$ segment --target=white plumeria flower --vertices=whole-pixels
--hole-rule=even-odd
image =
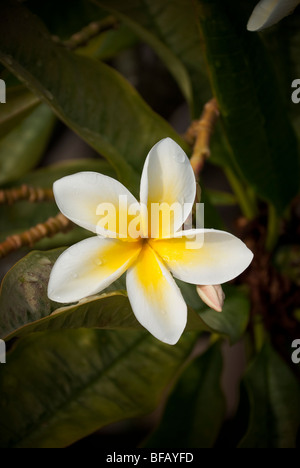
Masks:
[[[260,31],[266,28],[273,26],[285,17],[292,13],[297,6],[300,2],[300,0],[261,0],[255,8],[249,20],[247,27],[248,31]]]
[[[150,151],[145,162],[141,180],[140,195],[140,204],[121,183],[105,175],[89,172],[84,172],[62,178],[54,183],[54,193],[57,204],[63,214],[78,225],[99,235],[79,242],[68,249],[59,257],[52,270],[48,288],[49,298],[57,302],[72,303],[102,291],[127,271],[126,281],[128,297],[137,320],[156,338],[168,344],[176,344],[185,328],[187,320],[187,306],[172,276],[181,280],[197,285],[211,285],[220,284],[231,280],[243,272],[252,260],[253,254],[241,240],[226,232],[210,229],[197,229],[186,231],[181,231],[182,226],[187,219],[195,198],[196,188],[195,177],[188,158],[181,148],[169,137],[157,143]],[[99,225],[99,206],[110,201],[119,211],[118,200],[125,195],[129,201],[129,205],[140,207],[140,223],[143,227],[143,234],[135,239],[122,235],[120,223],[116,223],[115,233]],[[147,230],[148,214],[153,204],[164,202],[169,206],[179,202],[183,210],[174,211],[174,215],[169,221],[171,235],[167,238],[163,235],[161,226],[152,225]],[[201,235],[204,241],[196,248],[189,249],[188,235]],[[158,238],[153,238],[153,232],[159,232]]]

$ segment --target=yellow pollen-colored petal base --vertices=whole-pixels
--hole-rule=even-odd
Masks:
[[[137,259],[128,271],[126,280],[128,296],[135,315],[138,321],[157,338],[162,341],[171,344],[175,344],[180,337],[186,325],[187,315],[187,308],[180,291],[170,273],[146,240]]]

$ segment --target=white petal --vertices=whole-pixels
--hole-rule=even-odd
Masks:
[[[158,142],[150,151],[145,162],[141,179],[140,198],[140,203],[148,207],[148,216],[151,212],[151,204],[159,204],[166,203],[169,207],[178,206],[178,212],[171,218],[171,222],[162,232],[157,223],[152,223],[149,237],[169,237],[171,230],[171,235],[182,227],[190,212],[195,199],[196,191],[196,186],[195,177],[191,166],[189,160],[181,147],[170,138],[166,138]],[[160,232],[160,236],[156,235]]]
[[[249,20],[247,27],[248,31],[259,31],[272,26],[288,15],[293,12],[293,11],[300,2],[300,0],[261,0],[257,5],[254,10]]]
[[[110,177],[93,172],[82,172],[65,177],[55,182],[53,188],[56,202],[61,212],[74,223],[95,233],[117,237],[118,227],[114,213],[118,216],[120,196],[126,197],[129,205],[138,203],[135,198],[121,183]],[[112,229],[101,229],[98,222],[104,218],[100,216],[99,209],[101,205],[105,211],[107,204],[111,204],[106,208],[111,208],[111,224],[109,219],[109,225],[116,225],[116,232]],[[127,212],[125,216],[127,220]]]
[[[187,319],[187,307],[182,296],[180,291],[169,272],[158,258],[154,251],[146,244],[145,244],[136,262],[127,272],[127,290],[129,299],[134,313],[137,319],[153,336],[162,341],[169,344],[175,344],[179,339],[185,328]]]
[[[248,267],[252,260],[253,254],[241,240],[227,232],[210,229],[199,229],[177,234],[175,238],[162,240],[152,240],[151,245],[164,261],[175,277],[183,281],[194,284],[209,285],[221,284],[231,280],[239,275]],[[197,235],[195,239],[186,237],[191,234]]]
[[[62,303],[76,302],[81,299],[99,292],[107,287],[123,274],[138,255],[141,247],[138,242],[125,242],[120,240],[94,237],[82,241],[74,245],[68,249],[59,257],[54,266],[51,273],[48,288],[48,295],[51,300]]]

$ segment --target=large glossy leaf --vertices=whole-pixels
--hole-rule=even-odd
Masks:
[[[78,159],[70,160],[54,164],[31,172],[25,175],[17,181],[21,184],[26,184],[34,187],[51,188],[55,181],[63,177],[83,171],[92,171],[104,174],[110,177],[116,178],[116,175],[113,169],[105,160],[97,159],[88,159]]]
[[[282,59],[278,67],[278,61],[276,60],[282,82],[285,78],[285,85],[284,90],[286,90],[286,97],[287,101],[290,106],[290,110],[293,116],[294,127],[298,137],[298,141],[300,141],[300,124],[299,105],[294,104],[291,99],[291,83],[300,76],[300,63],[299,59],[300,41],[300,20],[299,7],[295,13],[287,18],[284,23],[280,23],[280,34],[278,40]],[[274,32],[269,42],[274,43]],[[278,52],[277,55],[273,54],[274,58],[278,56]],[[288,54],[285,52],[288,48]],[[295,91],[293,87],[292,92]]]
[[[38,105],[40,101],[38,97],[33,94],[24,86],[20,85],[15,87],[9,88],[7,90],[7,95],[6,104],[3,106],[1,106],[0,121],[0,139],[6,135],[19,123]]]
[[[213,204],[211,194],[201,185],[201,201],[204,205],[204,227],[207,228],[211,228],[223,230],[224,228],[224,223],[219,213],[216,208]]]
[[[292,372],[271,347],[270,345],[265,345],[261,352],[249,368],[244,378],[244,382],[249,396],[251,412],[248,430],[244,438],[240,444],[240,448],[295,448],[296,443],[297,433],[300,427],[300,388],[299,383]]]
[[[49,300],[47,296],[47,288],[50,272],[54,263],[64,249],[59,249],[54,251],[40,252],[32,252],[19,262],[10,271],[3,280],[0,297],[0,337],[8,340],[12,338],[26,335],[33,332],[84,327],[111,329],[142,329],[141,325],[136,320],[130,306],[126,293],[125,277],[115,282],[101,294],[84,300],[75,305],[68,305],[64,307]],[[182,283],[179,285],[189,308],[189,314],[187,330],[208,331],[216,332],[229,337],[232,342],[240,338],[246,325],[248,316],[248,301],[239,293],[234,290],[226,303],[222,314],[216,313],[206,307],[201,307],[201,302],[193,286]]]
[[[121,24],[113,29],[103,32],[83,46],[77,49],[76,48],[76,53],[106,61],[113,58],[121,52],[132,47],[138,43],[138,39],[132,30],[126,24]]]
[[[70,246],[87,238],[93,235],[91,232],[77,226],[75,226],[66,233],[59,233],[52,237],[42,239],[42,240],[36,243],[33,247],[29,248],[29,251],[32,251],[32,249],[37,249],[42,251],[46,251],[50,249],[55,249]]]
[[[204,64],[202,58],[201,41],[198,28],[195,5],[192,0],[146,0],[142,2],[138,0],[129,0],[125,2],[121,0],[97,0],[97,4],[111,12],[127,24],[140,38],[151,46],[168,68],[177,82],[190,105],[194,117],[199,117],[204,103],[210,98],[210,92]]]
[[[114,24],[112,24],[110,29],[107,29],[108,25],[107,20],[112,20],[112,15],[101,9],[91,1],[83,0],[64,0],[64,3],[59,0],[45,0],[42,2],[38,0],[30,0],[25,4],[31,11],[42,19],[50,33],[58,38],[62,41],[69,40],[74,34],[82,38],[80,46],[76,47],[76,52],[90,57],[94,57],[102,60],[106,60],[111,58],[121,51],[137,43],[137,38],[131,29],[124,24],[118,24],[116,19]],[[86,41],[84,40],[85,32],[82,36],[82,31],[95,22],[103,26],[103,31]],[[59,11],[59,15],[54,12]]]
[[[245,178],[256,190],[259,195],[275,205],[278,212],[282,211],[298,191],[299,185],[297,142],[281,100],[281,94],[277,85],[275,73],[271,65],[270,60],[258,35],[246,32],[246,24],[249,12],[239,0],[198,0],[200,25],[205,42],[205,51],[210,73],[212,86],[218,101],[230,149],[231,156]]]
[[[208,194],[210,198],[211,202],[214,206],[233,206],[238,204],[237,199],[232,193],[226,191],[212,190],[207,190]]]
[[[153,448],[212,448],[218,436],[225,414],[225,399],[221,388],[222,356],[219,343],[210,348],[204,354],[192,361],[182,374],[167,402],[165,410],[160,423],[156,430],[146,442],[145,446]]]
[[[238,342],[245,332],[249,322],[250,308],[250,304],[248,299],[244,293],[226,285],[223,287],[226,297],[222,313],[209,309],[204,310],[200,315],[202,320],[204,321],[209,328],[229,337],[231,344]]]
[[[138,323],[133,314],[125,292],[117,291],[116,292],[108,293],[102,296],[84,301],[77,305],[64,307],[58,309],[51,315],[37,320],[20,327],[16,332],[4,337],[8,340],[14,337],[18,337],[25,336],[33,332],[58,330],[63,329],[93,328],[116,330],[122,329],[127,330],[143,330],[142,326]],[[42,312],[49,310],[48,306]],[[39,307],[38,312],[43,310]],[[37,297],[37,302],[41,302]],[[49,306],[49,301],[46,305]]]
[[[60,37],[60,39],[65,40],[69,39],[72,35],[78,33],[85,27],[92,22],[100,20],[107,14],[103,12],[92,3],[94,2],[87,0],[65,0],[62,2],[59,0],[43,0],[42,2],[39,0],[27,0],[26,5],[35,15],[39,16],[46,25],[52,35]]]
[[[35,167],[42,157],[52,132],[55,121],[55,117],[53,113],[47,105],[43,104],[39,106],[4,138],[0,142],[0,184],[14,181]]]
[[[201,319],[209,329],[214,331],[229,338],[231,345],[235,343],[242,337],[246,330],[249,321],[250,309],[250,305],[249,300],[243,291],[229,285],[222,285],[226,297],[223,308],[222,313],[217,312],[209,308],[201,301],[199,303],[199,297],[194,286],[180,281],[177,281],[185,299],[190,308],[197,312]]]
[[[85,327],[90,328],[118,329],[122,328],[129,329],[143,329],[135,318],[130,306],[126,293],[124,277],[112,284],[103,294],[86,299],[75,305],[62,306],[50,301],[47,296],[47,288],[49,277],[53,264],[64,249],[59,249],[54,251],[42,252],[33,252],[17,263],[15,267],[6,275],[1,286],[0,303],[0,333],[1,337],[9,340],[15,336],[23,336],[33,332]],[[200,330],[210,330],[192,309],[189,328]]]
[[[300,32],[299,28],[300,24],[300,18],[299,9],[280,22],[274,27],[265,29],[262,36],[273,63],[274,67],[276,70],[281,92],[291,113],[296,115],[298,113],[297,108],[291,99],[291,84],[296,77],[300,76],[300,64],[299,60],[300,38]]]
[[[18,342],[16,347],[7,356],[7,365],[1,366],[0,375],[0,443],[1,447],[29,447],[33,448],[48,447],[64,447],[105,425],[120,420],[145,415],[157,406],[164,390],[189,355],[195,340],[194,334],[185,335],[176,346],[165,345],[144,332],[112,332],[80,329],[76,330],[36,334]]]
[[[108,159],[121,179],[128,188],[137,193],[139,180],[138,174],[141,170],[146,156],[152,145],[167,135],[178,141],[186,149],[185,144],[167,122],[153,112],[132,87],[113,69],[102,63],[70,52],[54,43],[41,22],[22,6],[13,1],[5,0],[0,4],[0,27],[3,39],[0,48],[0,60],[48,104],[61,119],[93,147]]]

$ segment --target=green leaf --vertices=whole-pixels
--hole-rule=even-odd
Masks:
[[[0,48],[0,60],[46,102],[63,121],[109,161],[124,184],[136,194],[138,190],[139,177],[145,158],[152,145],[162,138],[169,136],[181,144],[185,150],[189,150],[186,145],[164,119],[154,113],[127,81],[113,69],[103,63],[74,54],[55,44],[41,22],[18,3],[6,0],[0,5],[0,27],[3,38]]]
[[[274,33],[270,35],[268,45],[278,44],[277,50],[271,49],[272,55],[280,77],[282,84],[281,88],[285,94],[286,101],[293,119],[294,129],[300,143],[300,124],[299,105],[294,104],[291,99],[291,92],[295,91],[291,87],[291,83],[300,76],[300,64],[299,60],[300,40],[300,14],[294,14],[286,18],[284,22],[279,23],[277,30],[273,32],[274,27],[270,30]],[[277,36],[275,40],[275,32],[277,32]]]
[[[20,86],[13,87],[7,89],[7,96],[5,105],[1,106],[0,123],[0,138],[3,138],[5,136],[29,114],[40,102],[39,98],[30,92],[28,90],[25,86],[20,85]]]
[[[0,142],[0,184],[14,181],[36,166],[42,157],[49,141],[55,122],[55,117],[53,113],[47,105],[43,104],[39,106],[4,138]]]
[[[35,251],[37,249],[42,251],[46,251],[51,249],[55,249],[63,247],[68,247],[89,237],[92,237],[93,233],[83,228],[76,226],[67,233],[59,233],[54,236],[55,237],[45,238],[35,244],[34,247]]]
[[[216,124],[213,136],[211,143],[211,151],[210,162],[215,165],[219,166],[225,170],[229,168],[231,170],[235,172],[237,176],[245,182],[243,175],[239,169],[235,161],[231,156],[230,149],[228,145],[221,121],[218,121]]]
[[[124,277],[116,281],[100,295],[90,297],[81,301],[77,304],[63,306],[49,300],[47,294],[47,286],[51,270],[56,260],[64,249],[58,249],[53,251],[43,252],[34,251],[18,262],[8,273],[3,280],[0,292],[0,336],[8,340],[14,337],[20,337],[35,332],[85,327],[109,329],[133,329],[142,330],[143,328],[135,318],[127,297]],[[190,308],[188,330],[208,331],[210,330],[194,311]]]
[[[246,26],[249,10],[244,11],[244,5],[236,0],[198,0],[200,25],[205,42],[205,51],[210,73],[212,86],[218,101],[229,146],[231,156],[245,178],[255,189],[260,196],[275,205],[280,214],[299,190],[299,175],[297,142],[286,112],[276,80],[276,76],[262,42],[257,34],[247,32]]]
[[[165,64],[173,76],[190,106],[194,117],[199,118],[204,104],[211,96],[204,62],[202,58],[201,40],[199,34],[194,2],[185,0],[145,0],[129,0],[125,2],[121,0],[97,0],[97,4],[111,12],[123,21],[144,41],[150,45]]]
[[[297,108],[291,99],[291,84],[296,77],[300,76],[299,49],[300,51],[300,34],[299,30],[300,22],[300,15],[295,13],[285,18],[284,21],[279,22],[276,26],[265,30],[262,36],[277,74],[281,92],[288,107],[292,114],[298,114]]]
[[[52,261],[53,253],[38,253],[34,252],[29,254],[26,258],[21,260],[10,270],[1,283],[0,298],[0,319],[1,335],[5,335],[13,330],[39,318],[49,315],[54,308],[53,303],[50,302],[47,296],[47,286],[51,270],[53,265]],[[64,250],[59,249],[56,256]],[[10,296],[11,302],[7,301]]]
[[[207,192],[210,198],[212,204],[218,206],[230,206],[237,205],[237,200],[235,196],[232,193],[228,192],[209,189]]]
[[[28,0],[25,6],[42,20],[51,34],[62,41],[69,41],[73,35],[82,39],[82,45],[76,49],[76,53],[102,60],[106,60],[110,59],[123,50],[136,44],[137,38],[133,31],[123,24],[118,24],[115,19],[115,24],[111,25],[111,29],[106,30],[107,24],[105,23],[113,17],[91,2],[84,0],[78,0],[75,2],[72,0],[65,0],[62,2],[59,0],[45,0],[41,2],[38,0]],[[93,37],[86,42],[84,39],[87,28],[95,22],[102,25],[104,30]],[[55,13],[59,11],[59,16]]]
[[[299,287],[300,285],[300,246],[297,244],[290,244],[286,245],[281,245],[276,251],[274,258],[274,264],[279,271],[282,275],[288,278]]]
[[[203,302],[199,301],[199,297],[194,286],[180,281],[177,281],[186,302],[190,308],[197,312],[201,320],[207,327],[207,329],[228,337],[231,344],[233,344],[240,340],[245,332],[249,322],[250,310],[250,302],[244,292],[236,287],[228,285],[222,285],[224,291],[226,296],[222,312],[217,312],[205,306]]]
[[[0,293],[0,335],[8,340],[16,336],[20,337],[35,332],[85,327],[90,328],[118,329],[122,328],[131,329],[143,329],[133,315],[125,290],[125,282],[119,280],[102,295],[88,298],[75,305],[69,305],[64,307],[49,300],[47,294],[49,276],[54,263],[64,249],[58,249],[47,252],[32,252],[14,266],[6,276],[3,281]]]
[[[0,424],[1,428],[0,447],[45,448],[57,448],[66,446],[104,426],[119,420],[141,416],[151,412],[158,404],[166,387],[173,378],[190,353],[195,341],[194,335],[185,335],[176,346],[168,346],[142,332],[112,332],[80,329],[71,331],[62,331],[36,334],[18,342],[16,347],[7,355],[7,365],[1,366],[0,381]]]
[[[117,27],[111,30],[103,32],[96,37],[90,41],[84,46],[76,49],[76,53],[82,55],[95,58],[101,60],[106,61],[113,58],[121,52],[134,46],[138,41],[137,37],[130,28],[125,25],[126,24],[122,24]]]
[[[58,36],[63,40],[69,39],[72,35],[77,33],[92,22],[103,19],[103,17],[107,15],[94,5],[92,1],[82,0],[65,0],[62,2],[59,0],[43,0],[42,2],[39,0],[26,0],[26,7],[37,16],[41,18],[48,28],[52,35]]]
[[[222,312],[222,313],[209,309],[207,309],[199,314],[204,323],[211,329],[221,334],[229,337],[231,345],[238,342],[244,334],[249,323],[250,311],[250,302],[246,295],[235,287],[223,285],[222,284],[226,297]]]
[[[271,347],[267,343],[249,368],[244,378],[244,383],[248,392],[251,410],[248,431],[240,444],[240,448],[295,448],[296,444],[297,432],[300,427],[300,387],[296,378],[288,367]]]
[[[116,175],[113,169],[106,161],[98,159],[90,159],[78,159],[70,160],[51,165],[41,169],[36,170],[27,174],[20,178],[18,182],[22,184],[30,185],[34,187],[51,188],[54,182],[59,179],[68,175],[71,175],[83,171],[89,171],[101,173],[111,177],[116,178]]]
[[[39,223],[44,222],[50,217],[54,216],[59,212],[56,203],[54,202],[46,202],[42,204],[37,203],[21,202],[11,206],[0,206],[1,229],[0,240],[4,239],[9,235],[23,231]],[[115,173],[106,161],[94,159],[85,159],[83,160],[75,160],[57,164],[40,169],[27,174],[18,180],[18,185],[29,185],[34,187],[51,188],[54,182],[62,177],[82,171],[95,171],[115,178]],[[58,245],[69,245],[89,235],[88,231],[76,227],[74,230],[67,234],[63,234],[58,237],[63,241]],[[56,235],[53,239],[47,239],[38,244],[38,248],[49,248],[58,246],[56,242],[58,238]],[[81,233],[80,238],[76,236]]]
[[[106,293],[96,298],[89,298],[76,305],[63,307],[56,309],[52,315],[36,320],[25,325],[20,325],[16,332],[5,337],[6,341],[16,337],[22,337],[34,332],[85,328],[113,330],[143,330],[143,328],[136,320],[131,308],[125,291],[117,291],[110,293]],[[39,312],[42,310],[40,307],[34,312]],[[26,285],[29,278],[25,278]],[[48,307],[45,311],[50,308],[48,300]]]
[[[83,300],[77,304],[63,306],[50,301],[47,296],[47,288],[50,272],[56,260],[64,249],[59,249],[51,251],[43,252],[33,251],[15,265],[4,278],[0,293],[0,337],[9,340],[14,337],[21,337],[33,332],[84,327],[111,329],[143,329],[135,318],[130,306],[126,293],[125,277],[120,278],[99,295],[93,296]],[[194,286],[182,283],[179,285],[189,308],[187,330],[216,332],[229,337],[231,342],[237,341],[243,333],[247,323],[249,309],[247,300],[239,292],[232,290],[222,313],[217,313],[206,307],[201,307],[201,303]]]
[[[223,364],[221,351],[219,343],[206,350],[204,354],[192,361],[182,374],[167,402],[166,407],[159,426],[146,442],[145,447],[156,448],[212,448],[217,438],[224,419],[226,406],[224,396],[221,387],[221,376]]]
[[[205,227],[208,228],[220,229],[220,230],[224,229],[224,224],[215,206],[213,205],[210,193],[202,186],[201,187],[201,203],[204,203],[204,217]]]

